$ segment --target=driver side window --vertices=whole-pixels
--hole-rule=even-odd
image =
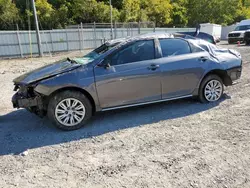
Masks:
[[[179,39],[159,39],[162,51],[163,58],[164,57],[166,57],[180,55],[187,54],[191,53],[191,50],[189,45],[185,40]]]
[[[117,52],[109,58],[105,60],[108,62],[112,65],[118,65],[135,62],[143,61],[153,59],[155,58],[155,54],[154,41],[152,40],[145,40],[141,41],[138,41],[132,44],[131,44]]]

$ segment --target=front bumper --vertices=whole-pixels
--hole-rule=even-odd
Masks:
[[[228,37],[228,42],[231,43],[237,43],[239,41],[240,42],[244,42],[244,38],[242,37]]]
[[[231,68],[227,70],[227,74],[230,78],[232,82],[240,78],[241,76],[242,70],[242,66],[238,66],[238,67]]]
[[[13,95],[12,99],[13,107],[16,108],[27,108],[36,106],[38,107],[42,107],[42,98],[39,96],[32,97],[30,98],[26,98],[21,95],[17,92],[17,93]]]

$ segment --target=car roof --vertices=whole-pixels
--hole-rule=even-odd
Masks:
[[[154,32],[156,33],[151,33],[143,34],[135,36],[124,38],[115,39],[107,41],[106,43],[109,47],[110,46],[120,43],[124,43],[140,40],[146,39],[163,38],[174,38],[174,35],[169,33],[159,32]]]
[[[109,46],[123,45],[128,43],[130,42],[142,40],[146,39],[150,39],[161,38],[159,39],[166,38],[176,38],[183,39],[187,41],[191,42],[197,45],[203,44],[201,45],[206,45],[206,46],[210,44],[209,42],[199,38],[194,37],[190,35],[181,33],[174,33],[174,34],[163,32],[154,32],[156,33],[151,33],[143,34],[131,37],[115,39],[113,40],[108,41],[105,43]]]
[[[155,33],[151,33],[143,34],[130,38],[136,40],[145,39],[150,38],[148,39],[157,38],[174,38],[174,35],[170,33],[162,32],[153,32]]]

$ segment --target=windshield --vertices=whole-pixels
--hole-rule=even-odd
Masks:
[[[109,45],[105,44],[102,45],[91,52],[85,55],[84,57],[87,57],[95,59],[101,55],[102,54],[106,52],[115,46],[116,44]]]
[[[243,25],[241,26],[237,26],[235,29],[235,31],[242,31],[250,29],[250,25]]]
[[[104,44],[92,51],[82,57],[72,59],[76,62],[80,64],[87,64],[95,60],[96,59],[102,54],[106,52],[111,49],[119,43],[116,43],[109,45],[105,43],[106,44]]]

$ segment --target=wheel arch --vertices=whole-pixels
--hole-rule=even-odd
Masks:
[[[227,75],[227,71],[226,70],[218,69],[213,69],[215,70],[211,70],[206,73],[201,80],[199,85],[199,87],[203,79],[209,75],[214,74],[218,76],[222,79],[224,85],[227,86],[232,85],[232,81],[228,74]]]
[[[198,86],[193,93],[193,95],[196,95],[194,96],[198,95],[200,86],[203,80],[208,76],[212,74],[214,74],[218,76],[222,79],[224,85],[227,86],[232,85],[232,81],[230,77],[228,75],[226,70],[218,69],[214,69],[212,70],[211,70],[205,73],[202,78],[201,78],[199,83]]]
[[[47,104],[51,98],[55,95],[61,92],[68,90],[72,91],[76,91],[80,92],[86,96],[90,102],[92,106],[92,113],[94,114],[96,111],[96,104],[94,100],[94,99],[89,92],[84,89],[78,87],[70,86],[66,86],[68,87],[64,87],[54,91],[47,97]]]

